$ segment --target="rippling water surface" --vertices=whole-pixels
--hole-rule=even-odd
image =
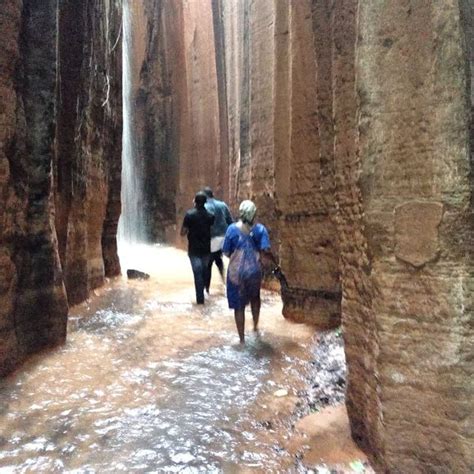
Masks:
[[[215,274],[211,296],[204,307],[196,306],[190,265],[184,251],[157,247],[137,247],[121,256],[125,268],[135,267],[150,273],[151,277],[147,282],[118,280],[111,282],[87,302],[73,309],[70,316],[68,341],[65,346],[34,358],[0,385],[0,472],[289,472],[295,461],[280,445],[288,434],[292,395],[303,385],[302,373],[310,354],[312,330],[304,326],[288,323],[281,317],[281,304],[278,296],[264,292],[261,316],[261,334],[255,336],[251,331],[251,316],[247,315],[247,342],[244,348],[239,347],[232,313],[227,307],[223,289]],[[274,393],[282,387],[290,392],[284,401],[275,398]]]

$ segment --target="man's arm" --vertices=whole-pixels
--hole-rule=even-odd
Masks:
[[[183,221],[183,223],[180,231],[180,235],[182,236],[186,236],[188,233],[189,229],[187,223],[187,215],[186,215]]]
[[[229,209],[227,205],[225,205],[225,219],[228,226],[234,222],[231,214]]]

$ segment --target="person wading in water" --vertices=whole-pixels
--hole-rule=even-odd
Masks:
[[[198,192],[195,196],[194,201],[194,209],[188,210],[184,218],[181,230],[181,236],[187,235],[188,241],[188,255],[191,263],[194,279],[197,304],[204,304],[204,288],[208,278],[207,274],[210,256],[211,227],[214,222],[214,216],[206,211],[205,206],[207,198],[206,194],[202,192]]]
[[[211,228],[211,253],[208,267],[207,280],[205,284],[205,288],[208,294],[211,282],[212,266],[215,261],[223,282],[224,280],[224,265],[222,257],[222,248],[226,231],[229,225],[233,223],[233,220],[227,204],[223,201],[214,198],[213,192],[210,187],[205,187],[203,191],[207,197],[207,201],[205,205],[207,211],[215,216],[215,221]]]
[[[245,200],[240,204],[239,211],[240,218],[238,222],[229,226],[226,233],[223,248],[224,254],[230,258],[227,275],[227,296],[229,308],[234,309],[235,319],[240,342],[244,344],[245,336],[245,306],[250,303],[253,320],[254,331],[258,330],[260,310],[260,291],[262,276],[261,256],[269,260],[275,265],[276,271],[279,267],[270,249],[271,245],[268,232],[264,225],[255,222],[257,208],[251,200]]]

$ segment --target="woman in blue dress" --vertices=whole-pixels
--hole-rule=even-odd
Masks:
[[[226,233],[222,251],[230,260],[227,275],[227,297],[230,309],[234,309],[236,325],[241,343],[244,343],[245,317],[245,306],[250,303],[255,331],[257,331],[260,311],[260,291],[262,276],[261,256],[266,257],[277,266],[275,259],[270,250],[270,240],[266,227],[260,223],[254,224],[257,209],[253,201],[245,200],[240,204],[239,211],[240,218],[238,222],[229,226]]]

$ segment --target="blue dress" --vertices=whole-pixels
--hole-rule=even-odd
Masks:
[[[223,252],[230,257],[227,275],[227,296],[229,308],[234,309],[244,309],[251,299],[259,296],[262,276],[259,251],[270,249],[270,239],[266,228],[261,224],[255,224],[248,235],[238,228],[236,224],[231,224],[227,230],[223,246]]]

